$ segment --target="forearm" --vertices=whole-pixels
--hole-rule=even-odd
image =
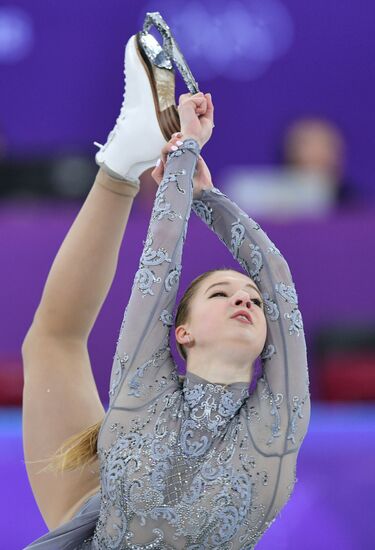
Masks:
[[[111,375],[110,392],[110,407],[114,406],[132,408],[146,402],[160,390],[164,391],[166,384],[176,382],[175,365],[170,355],[169,340],[170,328],[173,324],[173,314],[182,266],[181,264],[184,240],[191,210],[192,194],[192,177],[199,152],[198,143],[186,139],[178,151],[171,152],[168,156],[164,175],[156,194],[139,267],[135,275],[130,298],[125,310],[116,349]]]
[[[298,299],[289,267],[286,260],[259,225],[218,189],[202,191],[199,199],[193,202],[193,210],[223,242],[244,270],[256,283],[262,294],[267,325],[267,337],[262,355],[263,375],[249,401],[249,407],[259,412],[261,419],[273,419],[268,441],[264,435],[265,426],[262,422],[252,428],[253,435],[260,429],[259,441],[266,442],[267,452],[284,452],[286,443],[289,449],[298,447],[300,437],[306,434],[310,413],[309,381],[306,346],[301,313],[298,308]]]
[[[68,232],[54,260],[44,288],[40,304],[36,312],[32,327],[52,335],[87,340],[89,334],[112,283],[116,269],[119,251],[133,202],[134,189],[129,189],[129,196],[123,195],[125,183],[116,181],[99,171],[97,178],[74,222]],[[106,188],[102,184],[112,186],[112,191]],[[117,183],[119,193],[115,192]]]

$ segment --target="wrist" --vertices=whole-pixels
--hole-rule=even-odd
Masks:
[[[200,138],[191,133],[185,132],[187,133],[182,133],[182,135],[179,139],[182,141],[186,140],[187,139],[192,139],[196,141],[198,143],[200,150],[202,149],[203,145]]]
[[[198,200],[201,198],[204,191],[209,191],[214,188],[213,184],[212,183],[210,184],[205,184],[205,186],[201,187],[195,187],[193,190],[193,200]]]

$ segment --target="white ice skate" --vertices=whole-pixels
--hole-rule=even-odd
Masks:
[[[193,76],[166,23],[158,11],[146,15],[143,30],[130,38],[125,49],[124,73],[125,77],[125,89],[122,107],[114,128],[110,133],[104,145],[97,144],[100,148],[96,155],[96,162],[114,176],[138,183],[140,175],[147,169],[155,165],[163,146],[170,138],[173,133],[180,130],[180,123],[175,101],[175,76],[172,61],[176,64],[191,93],[199,92],[198,85]],[[163,38],[163,48],[148,31],[152,25],[156,26]]]

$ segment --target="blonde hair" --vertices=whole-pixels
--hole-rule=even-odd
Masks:
[[[98,435],[103,419],[98,422],[70,437],[61,445],[53,455],[45,459],[29,462],[43,462],[48,461],[48,465],[40,471],[48,471],[61,472],[69,470],[74,470],[81,466],[91,463],[97,458],[97,451]],[[230,268],[223,267],[216,269],[207,271],[195,278],[188,286],[178,306],[175,318],[175,327],[176,327],[188,321],[190,312],[190,303],[197,291],[201,283],[212,274],[219,271],[235,271]],[[187,354],[184,346],[176,342],[178,351],[183,359],[187,361]],[[179,378],[181,383],[185,377],[181,375]]]
[[[54,454],[43,459],[32,461],[24,461],[28,463],[48,462],[47,466],[41,469],[40,472],[53,472],[60,473],[64,471],[73,470],[77,469],[79,466],[83,467],[96,459],[97,455],[97,444],[99,431],[102,424],[102,419],[100,421],[73,435],[64,441],[60,447],[56,450]]]

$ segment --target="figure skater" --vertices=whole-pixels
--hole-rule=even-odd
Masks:
[[[251,550],[288,501],[296,482],[296,460],[310,420],[310,396],[304,332],[295,289],[286,260],[256,222],[213,185],[208,167],[199,153],[212,135],[214,109],[211,94],[189,92],[180,96],[177,110],[170,98],[174,95],[174,73],[169,68],[145,63],[137,34],[128,41],[125,53],[126,90],[120,116],[105,145],[101,146],[96,158],[100,168],[94,184],[54,260],[35,316],[23,344],[24,374],[23,431],[25,460],[32,490],[49,532],[27,547],[31,549],[126,549]],[[155,166],[152,174],[158,186],[144,247],[120,329],[111,373],[108,411],[103,409],[94,380],[87,348],[88,337],[114,277],[120,247],[141,174],[149,166]],[[220,239],[238,262],[241,269],[219,268],[204,273],[190,283],[174,315],[183,250],[191,209]],[[168,342],[173,324],[178,350],[186,362],[186,376],[180,379]],[[248,387],[254,376],[254,363],[260,355],[263,369],[251,394]],[[166,136],[179,117],[180,131]],[[197,262],[202,251],[202,242],[197,243]],[[41,471],[39,463],[50,460]]]

